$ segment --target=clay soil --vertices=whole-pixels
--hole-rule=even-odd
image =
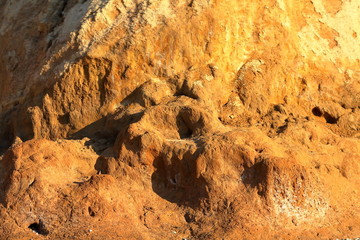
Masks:
[[[0,8],[0,239],[8,240],[51,239],[197,240],[318,239],[355,239],[360,237],[360,50],[357,39],[360,33],[358,23],[360,2],[347,0],[277,1],[200,0],[190,1],[163,0],[115,1],[86,0],[18,1],[4,0]]]

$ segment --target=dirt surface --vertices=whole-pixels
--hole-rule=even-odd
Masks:
[[[266,1],[210,0],[180,1],[174,0],[108,1],[92,0],[16,1],[4,0],[0,9],[0,239],[172,239],[177,240],[240,239],[348,239],[360,237],[360,49],[358,45],[360,10],[360,2],[347,0]]]

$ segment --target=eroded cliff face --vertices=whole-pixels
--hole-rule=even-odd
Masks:
[[[87,0],[17,1],[5,0],[0,7],[0,148],[7,152],[0,159],[0,215],[4,223],[0,227],[0,237],[20,240],[24,237],[58,239],[70,238],[85,239],[123,238],[132,239],[258,239],[344,238],[360,236],[360,206],[357,196],[360,189],[360,89],[359,36],[360,2],[347,0],[277,1],[195,0],[187,1],[169,0],[143,1]]]

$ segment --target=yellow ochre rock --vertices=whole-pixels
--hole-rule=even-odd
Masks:
[[[279,239],[339,239],[360,237],[360,142],[360,0],[243,0],[55,0],[47,1],[3,0],[0,6],[0,217],[0,239]]]

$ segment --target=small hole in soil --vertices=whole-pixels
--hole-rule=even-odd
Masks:
[[[261,153],[265,150],[261,148],[258,148],[254,150],[257,151],[255,152]]]
[[[332,116],[326,112],[325,111],[324,116],[325,118],[327,123],[334,124],[336,124],[338,122],[338,118]]]
[[[70,123],[70,115],[71,114],[67,113],[66,114],[58,116],[58,120],[61,124],[65,125]]]
[[[96,215],[94,211],[93,211],[91,207],[88,207],[88,212],[91,217],[94,217]]]
[[[190,223],[195,221],[195,217],[191,214],[187,212],[188,213],[185,213],[184,217],[187,223]]]
[[[316,116],[321,117],[323,114],[319,107],[315,107],[312,109],[312,113]]]
[[[45,236],[49,234],[48,230],[46,229],[44,224],[40,221],[39,223],[34,223],[30,224],[28,228],[35,232],[36,233],[41,234],[39,235],[43,235]]]
[[[177,182],[175,178],[170,178],[170,180],[171,184],[176,185]]]

